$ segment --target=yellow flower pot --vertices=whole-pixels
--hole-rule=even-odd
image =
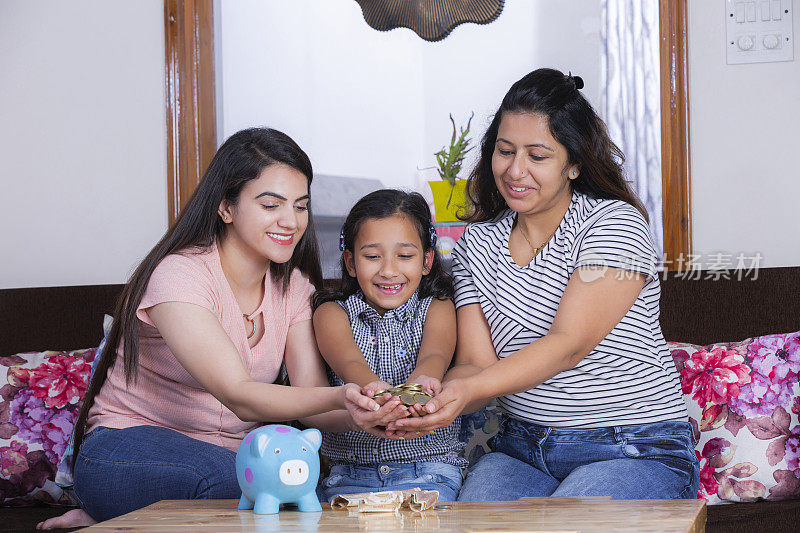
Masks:
[[[468,211],[464,209],[468,202],[466,195],[466,180],[456,180],[455,186],[451,186],[450,183],[444,180],[430,181],[428,183],[433,193],[435,214],[436,222],[460,222],[456,215]]]

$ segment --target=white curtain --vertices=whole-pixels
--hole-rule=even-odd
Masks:
[[[601,107],[611,138],[624,151],[626,176],[647,209],[650,227],[659,257],[663,258],[662,193],[661,172],[659,32],[658,0],[601,0]]]

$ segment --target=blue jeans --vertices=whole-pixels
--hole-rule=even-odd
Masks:
[[[235,471],[235,452],[219,446],[197,440],[163,427],[139,426],[125,429],[95,428],[85,438],[79,451],[75,468],[74,492],[84,510],[95,520],[104,521],[165,499],[228,499],[239,498],[241,494]]]
[[[321,501],[330,502],[336,495],[343,494],[407,489],[418,487],[423,490],[439,490],[439,501],[455,501],[462,482],[461,468],[449,464],[436,462],[421,462],[419,463],[382,463],[370,466],[360,466],[345,464],[332,466],[330,475],[321,482],[317,492]]]
[[[491,442],[493,452],[483,456],[470,468],[459,496],[461,501],[515,500],[522,497],[571,496],[609,496],[615,499],[655,499],[696,498],[699,482],[699,465],[694,452],[692,429],[688,422],[668,422],[578,430],[565,430],[546,427],[509,418],[502,423],[500,431]]]

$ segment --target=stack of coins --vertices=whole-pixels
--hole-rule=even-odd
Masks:
[[[398,396],[405,406],[410,406],[417,404],[424,405],[433,398],[426,392],[425,392],[421,386],[417,384],[408,384],[406,383],[387,389],[376,391],[374,395],[376,398],[388,393],[392,394],[394,396]]]

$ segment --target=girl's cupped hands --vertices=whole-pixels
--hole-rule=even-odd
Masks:
[[[406,432],[406,438],[421,436],[437,429],[447,427],[459,416],[470,401],[469,389],[464,380],[454,379],[444,384],[441,392],[437,395],[424,406],[425,415],[420,417],[402,418],[388,423],[387,432]]]

